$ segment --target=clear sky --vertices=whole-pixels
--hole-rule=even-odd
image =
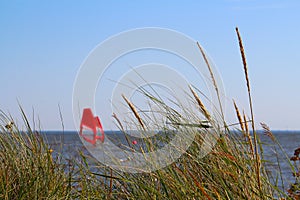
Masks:
[[[73,85],[78,69],[91,50],[101,42],[110,36],[129,29],[144,27],[159,27],[172,29],[183,33],[197,40],[206,50],[221,74],[226,92],[228,102],[227,111],[228,120],[234,122],[233,109],[230,99],[235,99],[239,107],[247,109],[247,96],[242,65],[234,27],[238,26],[242,35],[249,66],[250,79],[253,91],[254,110],[257,122],[266,122],[273,129],[300,129],[300,63],[300,2],[296,0],[230,0],[208,1],[183,1],[179,3],[175,1],[83,1],[28,1],[0,1],[0,109],[18,118],[20,114],[18,107],[18,100],[31,120],[34,108],[35,117],[40,119],[41,127],[48,130],[61,130],[58,107],[60,103],[66,129],[74,129],[72,113],[72,97]]]

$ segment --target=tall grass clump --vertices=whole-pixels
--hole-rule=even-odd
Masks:
[[[115,178],[109,175],[96,173],[100,171],[102,172],[106,170],[91,170],[87,162],[88,156],[82,154],[82,150],[73,148],[73,151],[77,151],[79,156],[70,159],[69,156],[61,154],[62,151],[58,149],[53,150],[47,142],[45,136],[40,131],[32,130],[24,112],[20,107],[23,119],[23,129],[19,128],[11,117],[2,112],[0,115],[0,199],[6,200],[21,199],[94,199],[103,199],[109,196],[112,190],[106,182]]]
[[[39,133],[34,131],[31,129],[22,109],[25,126],[25,130],[19,130],[13,119],[2,112],[0,115],[0,193],[0,199],[64,199],[68,197],[68,184],[66,184],[68,177],[64,170],[54,157],[52,156],[53,150],[48,147]]]
[[[123,173],[119,174],[123,189],[125,191],[127,199],[263,199],[288,198],[286,192],[280,188],[278,183],[274,182],[268,174],[263,156],[263,148],[255,128],[252,100],[248,70],[244,49],[239,31],[236,29],[244,70],[249,100],[250,114],[250,118],[244,113],[242,114],[234,101],[234,107],[240,128],[230,129],[225,120],[220,99],[219,91],[211,69],[204,52],[199,44],[200,53],[204,59],[211,74],[212,81],[220,103],[214,107],[221,107],[219,114],[221,121],[214,119],[199,96],[196,88],[190,86],[189,98],[191,107],[188,109],[184,107],[178,102],[173,103],[177,109],[172,106],[167,105],[155,92],[147,91],[142,89],[141,92],[148,100],[158,108],[154,110],[145,111],[138,108],[124,96],[123,97],[133,113],[132,124],[142,131],[150,131],[154,128],[146,125],[149,124],[155,124],[157,129],[161,130],[167,134],[175,130],[176,134],[181,134],[184,136],[194,135],[193,142],[185,153],[173,163],[163,168],[147,173]],[[207,152],[203,148],[204,142],[209,142],[207,138],[217,141],[211,150]],[[154,112],[162,117],[150,117],[148,114]],[[163,137],[158,138],[159,142],[164,141]],[[155,146],[155,142],[151,141],[151,147]],[[117,124],[121,124],[120,119]]]

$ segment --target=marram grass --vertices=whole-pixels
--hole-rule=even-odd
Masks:
[[[142,112],[124,96],[123,97],[133,114],[131,120],[123,121],[115,114],[112,115],[122,132],[126,133],[125,127],[133,127],[141,131],[148,131],[152,129],[147,124],[154,124],[156,128],[167,133],[174,131],[182,133],[195,135],[193,142],[185,153],[173,163],[161,169],[148,173],[139,173],[135,174],[120,172],[95,162],[88,156],[80,152],[81,157],[67,160],[61,152],[53,152],[38,132],[32,130],[24,112],[21,108],[25,126],[22,130],[15,124],[13,119],[2,112],[0,118],[0,199],[8,200],[13,199],[277,199],[282,198],[287,199],[298,196],[293,195],[294,190],[289,194],[278,186],[266,172],[264,161],[257,147],[261,143],[254,127],[254,120],[248,71],[244,49],[240,35],[237,28],[238,39],[244,67],[251,111],[249,120],[245,113],[241,113],[234,101],[234,107],[240,129],[232,131],[225,121],[218,124],[206,108],[196,90],[190,86],[190,91],[186,91],[191,105],[190,109],[184,108],[180,103],[176,103],[178,110],[165,104],[161,99],[145,91],[141,91],[150,102],[159,108],[159,113]],[[199,157],[206,134],[216,139],[216,144],[206,156]],[[220,98],[218,88],[208,62],[207,66],[211,73],[211,77],[218,96]],[[281,147],[267,127],[263,126],[274,143]],[[205,54],[199,44],[199,55],[207,61]],[[155,141],[149,141],[148,151],[153,149]],[[223,109],[220,103],[221,112],[220,116],[224,121]],[[169,124],[163,123],[162,118],[168,120]],[[248,128],[252,126],[252,132]],[[294,168],[294,174],[298,173]],[[157,138],[161,140],[166,138]]]

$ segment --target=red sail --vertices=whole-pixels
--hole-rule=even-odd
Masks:
[[[88,142],[94,145],[95,145],[97,140],[100,140],[103,144],[104,140],[104,132],[102,126],[102,125],[98,116],[94,117],[94,116],[90,108],[86,108],[83,110],[82,121],[81,119],[80,130],[80,136],[81,136]],[[85,128],[93,131],[93,137],[92,139],[83,134],[83,129]],[[97,129],[100,130],[101,134],[102,135],[98,135],[97,133]]]

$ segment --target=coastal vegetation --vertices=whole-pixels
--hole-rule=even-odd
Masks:
[[[269,137],[277,154],[284,153],[294,175],[296,182],[288,189],[283,188],[282,174],[279,167],[275,177],[268,172],[262,143],[256,129],[253,110],[250,81],[244,47],[238,29],[236,30],[247,88],[250,112],[249,116],[241,110],[235,102],[232,103],[236,113],[238,123],[234,126],[227,124],[220,112],[222,121],[216,120],[206,107],[197,88],[190,86],[190,91],[186,91],[192,103],[193,108],[189,110],[182,108],[178,111],[147,91],[141,91],[147,99],[160,108],[161,114],[171,122],[167,125],[159,123],[157,118],[150,114],[140,114],[134,104],[123,95],[124,101],[132,112],[133,116],[130,122],[140,131],[150,130],[147,124],[156,124],[157,128],[166,132],[175,130],[176,132],[195,135],[193,142],[185,153],[173,163],[165,167],[151,172],[135,173],[122,172],[103,165],[82,151],[78,152],[80,156],[75,158],[66,158],[62,152],[56,152],[51,149],[40,132],[32,129],[24,111],[20,106],[24,124],[18,126],[12,117],[3,112],[0,115],[0,199],[151,199],[300,199],[298,182],[299,172],[299,149],[295,150],[294,156],[290,159],[284,151],[266,124],[261,124],[265,137]],[[217,140],[211,151],[199,159],[199,152],[208,133]],[[124,122],[114,115],[115,120],[122,132],[126,134]],[[206,56],[199,44],[199,55],[207,61]],[[219,97],[218,86],[214,84],[215,91]],[[148,147],[150,152],[153,147],[150,141]],[[215,84],[213,72],[211,74],[212,83]],[[209,62],[205,62],[209,70],[210,68]]]

